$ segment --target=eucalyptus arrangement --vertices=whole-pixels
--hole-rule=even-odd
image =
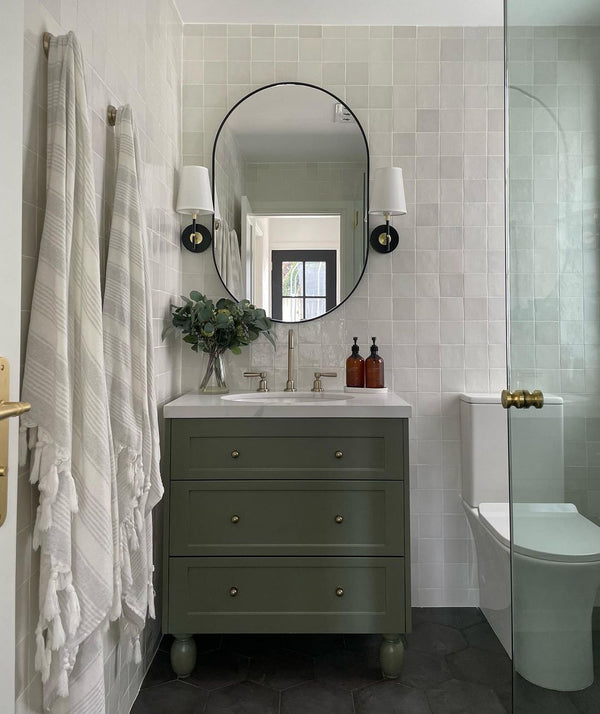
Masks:
[[[185,303],[181,306],[172,305],[172,326],[183,333],[183,341],[191,346],[192,351],[208,353],[208,361],[206,371],[200,386],[200,391],[210,393],[224,393],[228,391],[225,376],[223,354],[228,350],[237,355],[241,353],[241,348],[251,343],[263,334],[275,348],[275,340],[272,331],[272,323],[263,309],[257,308],[247,300],[237,302],[223,297],[215,303],[204,295],[197,291],[191,291],[189,297],[181,296]]]

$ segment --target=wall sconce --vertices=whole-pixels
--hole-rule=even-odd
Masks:
[[[196,223],[197,215],[213,214],[214,210],[210,185],[208,169],[202,166],[184,166],[180,173],[180,181],[176,209],[179,214],[192,214],[192,223],[183,230],[181,237],[182,244],[188,250],[195,253],[203,252],[210,246],[212,239],[210,230],[206,227]]]
[[[394,227],[390,226],[391,215],[402,215],[407,214],[402,169],[397,167],[379,168],[375,174],[369,214],[384,214],[386,223],[378,226],[371,232],[370,243],[374,250],[381,253],[389,253],[397,248],[399,241],[399,236]]]

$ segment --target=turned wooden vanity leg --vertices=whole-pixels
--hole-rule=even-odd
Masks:
[[[196,644],[192,634],[176,634],[170,650],[170,660],[172,668],[179,678],[184,678],[189,676],[194,668],[196,663],[197,651]]]
[[[404,658],[404,646],[399,634],[382,634],[383,639],[380,649],[380,662],[383,678],[388,679],[394,679],[398,678],[401,672]]]

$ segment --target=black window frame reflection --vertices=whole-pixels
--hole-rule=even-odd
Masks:
[[[282,267],[284,262],[301,262],[305,266],[307,262],[324,262],[326,271],[325,290],[325,295],[306,295],[306,271],[304,267],[302,282],[303,294],[294,297],[302,300],[302,321],[317,317],[306,318],[306,299],[325,299],[326,305],[322,315],[336,307],[337,277],[337,250],[273,250],[271,261],[272,313],[272,317],[277,320],[283,321],[283,298],[283,290]]]

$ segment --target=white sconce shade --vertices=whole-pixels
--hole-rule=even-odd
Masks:
[[[180,174],[180,184],[177,198],[176,211],[183,214],[213,214],[214,210],[211,190],[208,169],[202,166],[193,166],[191,165],[182,167]]]
[[[403,172],[401,168],[395,167],[379,168],[375,173],[370,204],[370,214],[398,215],[403,215],[407,213],[403,179]]]
[[[181,237],[181,241],[184,247],[191,252],[197,253],[204,252],[210,245],[212,241],[212,236],[208,228],[195,222],[197,215],[213,214],[214,210],[208,170],[206,167],[189,165],[182,168],[180,174],[180,182],[176,206],[177,213],[192,215],[192,224],[183,230]]]
[[[377,226],[371,233],[369,241],[372,248],[376,251],[382,253],[389,253],[396,249],[399,243],[399,235],[395,228],[390,225],[391,215],[403,215],[407,213],[402,169],[397,167],[385,167],[377,170],[374,177],[369,214],[383,214],[385,218],[385,225]]]

